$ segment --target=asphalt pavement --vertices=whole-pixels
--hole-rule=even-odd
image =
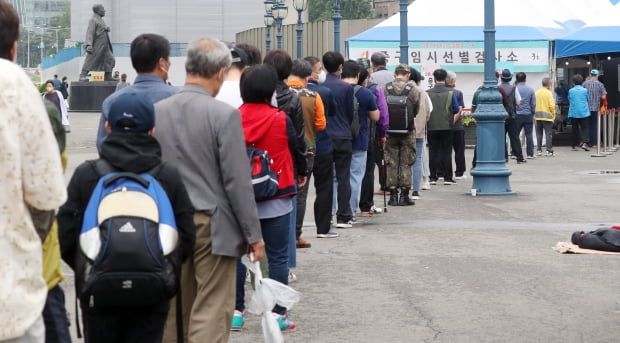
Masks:
[[[619,223],[620,151],[603,158],[590,157],[595,151],[571,151],[570,147],[555,147],[556,157],[537,157],[524,164],[516,164],[513,159],[506,165],[512,172],[509,181],[515,195],[471,197],[472,176],[454,185],[439,184],[421,192],[421,198],[411,207],[388,207],[388,212],[369,218],[360,218],[353,228],[338,230],[340,238],[317,238],[312,211],[314,196],[312,187],[309,195],[303,237],[312,243],[312,248],[298,250],[297,281],[290,285],[302,294],[302,301],[291,310],[290,318],[298,324],[297,331],[283,335],[287,342],[620,342],[620,291],[616,288],[619,277],[620,256],[559,254],[551,249],[558,241],[569,241],[571,233]],[[99,114],[70,112],[72,131],[68,136],[69,165],[67,181],[76,166],[84,160],[97,157],[94,141]],[[243,331],[231,333],[230,343],[262,342],[260,318],[249,313]],[[67,307],[74,323],[73,275],[69,269],[63,286],[67,292]],[[374,200],[378,207],[383,207],[383,196],[377,195]],[[468,149],[465,154],[469,165],[473,151]]]

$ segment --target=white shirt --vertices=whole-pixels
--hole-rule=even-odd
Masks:
[[[240,81],[224,81],[215,99],[222,101],[238,109],[243,103],[240,93]]]
[[[26,74],[15,64],[5,59],[0,59],[0,82],[4,87],[0,95],[0,112],[2,116],[0,123],[0,341],[23,336],[27,330],[41,315],[47,293],[47,287],[42,275],[42,246],[27,209],[27,205],[43,210],[52,210],[63,204],[67,198],[59,151],[51,126],[50,121],[40,95]]]

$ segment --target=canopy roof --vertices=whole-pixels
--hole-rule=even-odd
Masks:
[[[554,40],[577,30],[585,25],[597,22],[601,17],[614,10],[614,5],[620,0],[495,0],[496,41],[527,41]],[[469,41],[483,41],[484,11],[484,0],[415,0],[408,8],[408,27],[409,41],[416,42]],[[351,41],[400,41],[400,12],[374,27],[349,39]]]
[[[616,24],[620,15],[620,5],[616,5],[608,11],[578,30],[562,37],[556,40],[556,57],[564,57],[580,55],[615,52],[620,51],[620,26]],[[620,0],[610,0],[617,4]]]

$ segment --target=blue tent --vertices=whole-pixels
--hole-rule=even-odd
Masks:
[[[620,26],[586,26],[578,31],[556,40],[556,57],[560,58],[564,57],[602,53],[616,52],[620,52]]]

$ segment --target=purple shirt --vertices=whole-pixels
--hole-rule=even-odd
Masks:
[[[377,106],[379,110],[380,114],[380,119],[376,122],[377,132],[377,137],[381,138],[385,137],[388,128],[389,122],[389,115],[386,98],[381,87],[375,87],[375,91]]]

